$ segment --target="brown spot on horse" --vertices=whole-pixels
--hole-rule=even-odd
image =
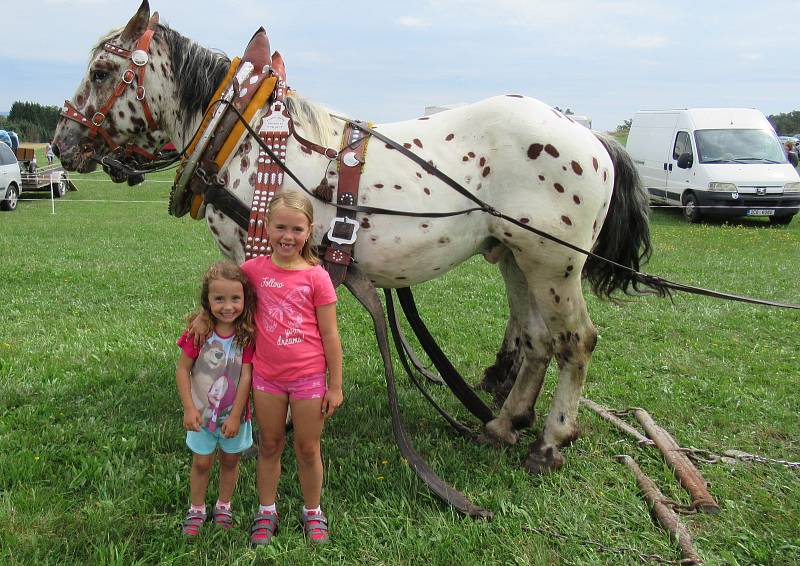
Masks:
[[[559,152],[553,145],[549,144],[548,144],[544,147],[544,151],[550,155],[555,158],[559,157],[560,153]]]
[[[564,193],[565,191],[564,187],[559,183],[555,183],[554,186],[555,190],[560,193]]]
[[[446,136],[445,141],[452,141],[454,138],[455,137],[453,133],[451,133]]]
[[[566,224],[570,226],[572,225],[572,222],[570,218],[564,215],[561,216],[561,221]]]
[[[371,228],[370,220],[366,217],[364,217],[361,222],[361,228],[367,230]]]
[[[543,144],[535,143],[530,145],[528,149],[527,154],[530,159],[537,159],[541,153],[544,148]]]
[[[489,168],[488,166],[484,168],[482,172],[482,176],[485,178],[486,177],[490,174],[490,166]]]
[[[413,141],[414,145],[418,146],[416,147],[422,148],[423,146],[422,142],[417,138],[416,137]]]
[[[574,161],[571,161],[571,166],[574,172],[578,175],[582,175],[583,171],[583,170],[581,166],[578,162]]]
[[[596,157],[593,157],[592,160],[593,166],[595,171],[597,172],[598,170],[599,165],[598,161]]]
[[[575,204],[579,205],[581,204],[581,200],[579,196],[577,195],[573,195],[573,200],[575,203]]]

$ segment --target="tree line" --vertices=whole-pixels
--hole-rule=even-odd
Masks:
[[[0,129],[15,131],[21,142],[43,143],[53,139],[61,108],[57,106],[46,106],[33,102],[25,102],[15,101],[12,106],[8,116],[0,116]]]

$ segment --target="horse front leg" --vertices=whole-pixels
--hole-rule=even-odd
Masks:
[[[543,431],[531,447],[524,465],[529,472],[539,474],[557,470],[563,465],[564,459],[560,449],[576,440],[579,435],[577,417],[581,393],[597,338],[597,333],[589,317],[581,291],[579,276],[558,287],[554,286],[540,289],[536,297],[546,297],[538,302],[542,308],[542,315],[547,321],[554,340],[554,350],[559,369],[559,378]]]

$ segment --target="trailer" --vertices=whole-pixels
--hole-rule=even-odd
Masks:
[[[48,191],[56,198],[60,198],[68,191],[77,191],[76,187],[68,177],[66,172],[61,165],[56,164],[38,167],[33,148],[19,147],[16,152],[21,174],[21,192],[30,191]]]

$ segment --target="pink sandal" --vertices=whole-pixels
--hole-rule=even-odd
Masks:
[[[182,534],[188,539],[193,539],[199,534],[200,530],[207,517],[206,513],[198,511],[194,511],[190,509],[184,519],[182,525]]]
[[[324,544],[329,542],[329,534],[328,521],[325,515],[321,512],[305,514],[301,512],[301,522],[306,536],[312,543],[319,544]]]
[[[279,517],[277,512],[268,511],[257,513],[250,530],[250,542],[252,546],[261,546],[268,545],[278,530]]]

